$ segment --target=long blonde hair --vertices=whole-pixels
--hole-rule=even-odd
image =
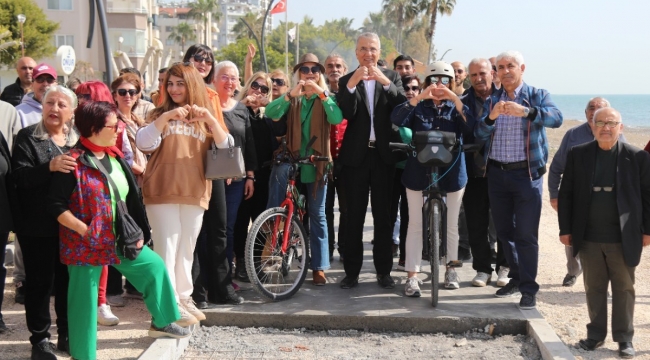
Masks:
[[[239,93],[236,98],[236,100],[240,101],[246,97],[252,83],[258,79],[263,79],[266,85],[269,89],[269,92],[266,94],[270,103],[273,99],[272,88],[272,83],[271,78],[266,72],[258,71],[252,75],[243,88]]]

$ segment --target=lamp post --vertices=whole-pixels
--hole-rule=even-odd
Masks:
[[[26,16],[23,14],[18,14],[17,17],[17,19],[20,24],[21,39],[21,43],[22,57],[26,56],[25,55],[24,37],[23,30],[23,24],[24,24],[26,20]]]
[[[124,38],[120,36],[118,39],[118,52],[121,52],[121,44],[123,43],[124,39]]]

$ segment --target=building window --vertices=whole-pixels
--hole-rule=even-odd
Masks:
[[[74,36],[72,35],[53,35],[53,43],[56,48],[57,48],[61,46],[66,45],[74,47]]]
[[[172,32],[174,27],[172,26],[166,26],[166,32]]]
[[[129,56],[142,57],[146,54],[145,30],[123,29],[115,29],[109,29],[109,36],[111,49],[114,51],[119,50],[124,51]],[[123,38],[122,45],[118,41],[119,37]]]
[[[48,0],[48,9],[53,10],[72,10],[72,0]]]

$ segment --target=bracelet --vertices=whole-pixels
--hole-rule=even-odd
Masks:
[[[254,176],[248,176],[248,175],[244,178],[247,180],[252,180],[254,183],[256,180]]]
[[[283,95],[285,96],[289,99],[286,101],[291,101],[292,97],[290,94],[290,92],[288,92]]]

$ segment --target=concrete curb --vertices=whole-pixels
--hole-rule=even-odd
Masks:
[[[183,339],[160,338],[155,340],[138,358],[140,360],[176,360],[181,358],[189,344],[191,336]],[[193,325],[189,328],[193,333],[197,327],[197,325]]]
[[[544,360],[575,360],[574,356],[568,348],[567,345],[562,342],[553,329],[539,312],[535,309],[531,310],[521,310],[528,323],[527,330],[527,334],[535,340],[539,348]]]

